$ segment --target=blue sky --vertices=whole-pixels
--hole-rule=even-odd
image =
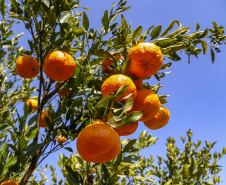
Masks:
[[[226,65],[225,61],[226,55],[226,45],[221,45],[221,53],[216,54],[215,64],[212,64],[209,49],[206,56],[200,55],[199,60],[194,57],[191,58],[191,63],[189,64],[186,56],[180,55],[182,60],[174,63],[170,69],[172,72],[159,82],[164,86],[158,93],[164,95],[171,95],[167,98],[168,102],[165,106],[169,109],[171,116],[168,125],[161,129],[154,131],[147,129],[148,134],[152,134],[159,138],[156,144],[146,151],[141,153],[148,157],[150,153],[156,156],[165,156],[166,150],[165,144],[168,137],[174,137],[178,142],[177,146],[182,146],[180,140],[180,136],[186,136],[186,131],[190,129],[193,131],[193,142],[198,140],[211,142],[218,141],[213,150],[220,152],[226,145],[226,138],[225,134],[226,128],[226,107],[225,109],[226,98],[224,94],[226,89],[226,79],[225,81]],[[153,25],[157,26],[162,24],[163,30],[174,20],[179,20],[184,27],[192,27],[191,32],[195,30],[196,22],[200,24],[201,30],[205,30],[206,27],[212,28],[212,21],[214,21],[219,25],[226,26],[226,13],[225,9],[226,5],[226,0],[191,0],[187,1],[177,0],[161,0],[157,1],[151,0],[143,0],[135,1],[129,0],[127,4],[133,7],[123,14],[127,21],[132,23],[132,28],[134,29],[141,25],[144,31]],[[90,27],[100,30],[102,17],[105,9],[110,9],[113,1],[109,0],[81,0],[82,7],[89,7],[92,11],[86,11],[90,21]],[[226,184],[226,156],[218,163],[224,167],[221,173],[222,184]],[[128,138],[138,138],[140,132],[147,128],[140,122],[138,130]],[[54,162],[59,159],[57,152],[51,158]],[[147,81],[151,84],[155,84],[158,82],[152,78]],[[75,148],[75,141],[69,145]],[[64,149],[60,152],[70,155]],[[171,62],[167,58],[164,62]],[[49,159],[43,162],[48,163]]]

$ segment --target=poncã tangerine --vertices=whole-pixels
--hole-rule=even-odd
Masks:
[[[53,51],[47,55],[44,61],[44,71],[47,76],[51,79],[55,81],[64,81],[70,78],[73,74],[76,68],[76,63],[71,55],[63,51]]]
[[[128,85],[128,86],[124,94],[119,98],[114,101],[118,102],[122,100],[125,101],[128,99],[123,99],[125,97],[132,93],[131,98],[135,99],[137,94],[137,92],[136,87],[133,81],[127,76],[120,74],[116,74],[111,76],[104,81],[101,87],[101,92],[103,97],[111,94],[112,93],[116,93],[120,87],[125,86],[123,85]]]
[[[118,154],[120,150],[121,146],[121,143],[119,135],[110,127],[102,121],[100,120],[96,120],[92,124],[85,127],[80,133],[77,138],[77,150],[81,157],[85,160],[89,162],[98,163],[104,163],[110,161],[115,158]]]
[[[152,119],[145,122],[144,121],[145,126],[149,128],[150,129],[154,130],[159,129],[165,126],[168,122],[170,118],[170,113],[168,109],[166,107],[162,106],[161,106],[158,112]]]
[[[137,130],[138,126],[138,121],[129,125],[122,125],[121,128],[117,128],[113,129],[118,133],[119,136],[127,136],[132,134]],[[121,123],[117,123],[115,124],[119,124]]]
[[[26,104],[29,108],[31,105],[31,109],[34,113],[35,112],[38,110],[33,111],[37,106],[38,108],[38,101],[33,99],[28,99],[26,102]]]
[[[43,128],[47,128],[48,126],[46,122],[45,117],[49,118],[50,122],[52,122],[52,119],[49,117],[48,112],[49,111],[42,111],[40,123],[40,127]]]
[[[129,70],[131,71],[129,72],[140,78],[149,78],[153,75],[157,73],[160,69],[162,65],[163,61],[162,53],[158,46],[152,43],[139,43],[131,48],[128,53],[127,58],[131,58],[131,62]]]
[[[1,185],[19,185],[19,183],[13,180],[7,180],[3,182],[0,184]]]
[[[67,142],[67,138],[65,136],[59,135],[57,139],[57,142],[60,144],[65,142],[66,140]]]
[[[141,119],[137,121],[142,121],[144,122],[149,120],[153,118],[158,112],[160,108],[161,104],[158,96],[151,90],[147,89],[137,90],[137,96],[135,100],[132,108],[130,112],[137,111],[143,112],[143,115]]]
[[[23,78],[32,78],[36,77],[39,73],[40,69],[39,62],[33,57],[29,55],[24,55],[26,56],[22,56],[17,59],[16,64],[16,68],[18,75],[22,77]]]

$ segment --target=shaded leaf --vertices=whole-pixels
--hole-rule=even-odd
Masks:
[[[76,171],[74,171],[70,168],[72,167],[66,166],[66,169],[70,178],[74,184],[75,185],[82,185],[83,183],[82,176]]]
[[[125,85],[121,87],[120,87],[116,93],[115,96],[116,100],[117,99],[122,96],[125,92],[129,85]]]
[[[155,27],[152,31],[150,35],[151,37],[150,41],[151,40],[152,40],[158,37],[160,34],[162,27],[160,24],[159,26]]]
[[[84,11],[83,14],[83,26],[86,31],[89,29],[89,20],[87,15]]]

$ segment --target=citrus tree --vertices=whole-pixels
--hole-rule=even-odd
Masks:
[[[162,184],[214,184],[219,183],[221,179],[217,175],[221,169],[216,163],[226,153],[225,149],[220,153],[209,153],[215,143],[206,143],[206,147],[198,151],[200,141],[196,143],[191,143],[191,131],[188,131],[188,141],[182,138],[185,147],[182,151],[174,145],[175,141],[172,137],[168,139],[167,148],[167,159],[159,158],[159,166],[154,165],[152,156],[148,159],[140,156],[139,151],[148,147],[155,143],[157,139],[142,132],[139,139],[125,140],[121,142],[119,136],[132,134],[136,129],[139,121],[144,122],[149,129],[158,129],[166,125],[170,116],[168,109],[162,104],[167,103],[167,95],[158,95],[158,90],[163,86],[159,83],[151,87],[147,82],[143,85],[143,79],[155,78],[159,81],[164,78],[173,61],[180,61],[180,53],[188,56],[189,63],[192,55],[196,56],[207,53],[207,47],[211,53],[212,63],[215,59],[215,53],[220,52],[219,45],[225,43],[224,27],[219,26],[213,21],[213,28],[200,31],[200,27],[197,23],[195,32],[188,34],[190,27],[183,27],[181,23],[176,20],[170,23],[166,30],[162,30],[162,26],[151,26],[147,31],[140,26],[133,30],[124,17],[122,13],[130,8],[124,0],[114,3],[110,9],[103,12],[102,25],[101,30],[89,27],[89,19],[79,1],[67,0],[42,1],[28,0],[21,1],[11,0],[10,3],[1,0],[0,45],[0,68],[1,72],[0,81],[1,88],[0,95],[0,146],[0,182],[11,184],[20,182],[20,185],[31,184],[43,184],[47,181],[44,175],[41,181],[35,180],[34,172],[40,164],[54,152],[63,148],[71,152],[78,150],[79,155],[68,157],[62,155],[59,164],[66,179],[57,182],[55,170],[51,167],[53,174],[52,184],[130,184],[149,183],[156,184],[155,180]],[[27,39],[29,47],[25,48],[18,45],[18,40],[23,34],[14,34],[12,30],[13,26],[18,23],[25,26],[30,35]],[[77,149],[70,148],[66,145],[73,140],[77,140]],[[167,63],[162,60],[168,58]],[[152,178],[153,174],[158,179]]]

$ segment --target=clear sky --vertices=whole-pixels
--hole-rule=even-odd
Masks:
[[[155,156],[159,155],[165,157],[166,149],[166,138],[173,137],[178,141],[178,146],[182,146],[180,140],[180,136],[186,136],[186,131],[190,129],[193,131],[193,142],[198,140],[211,142],[218,141],[213,150],[220,152],[226,145],[226,138],[225,134],[226,128],[226,106],[225,108],[226,98],[224,94],[226,90],[226,82],[225,78],[226,68],[226,45],[221,45],[221,53],[216,54],[215,64],[212,64],[209,49],[206,56],[200,55],[199,60],[194,57],[191,58],[191,63],[189,64],[186,56],[181,55],[182,61],[174,62],[170,70],[173,71],[160,81],[163,86],[159,93],[163,95],[167,94],[171,96],[167,98],[168,102],[165,106],[169,109],[171,116],[168,125],[161,129],[154,131],[146,129],[148,133],[159,138],[156,144],[145,151],[141,153],[148,157],[150,153]],[[212,21],[214,21],[219,25],[226,27],[226,13],[225,9],[226,5],[226,0],[191,0],[187,1],[175,0],[143,0],[135,1],[129,0],[127,4],[133,7],[123,14],[127,21],[132,23],[132,28],[134,29],[141,25],[144,31],[153,25],[157,26],[162,24],[163,30],[174,20],[179,20],[184,27],[191,27],[194,32],[197,21],[200,25],[202,31],[207,27],[212,29]],[[100,30],[102,17],[105,9],[110,9],[113,2],[112,0],[81,0],[82,7],[88,7],[92,10],[86,12],[90,20],[90,27],[96,28]],[[219,164],[224,167],[221,173],[222,185],[226,183],[226,157],[223,157]],[[147,128],[141,122],[137,131],[128,138],[138,138],[140,132]],[[43,162],[48,164],[50,160],[54,162],[59,159],[57,152]],[[158,82],[153,78],[147,81],[151,84],[155,84]],[[60,152],[70,155],[65,149]],[[75,148],[75,141],[69,145]],[[171,62],[167,58],[164,62]]]

